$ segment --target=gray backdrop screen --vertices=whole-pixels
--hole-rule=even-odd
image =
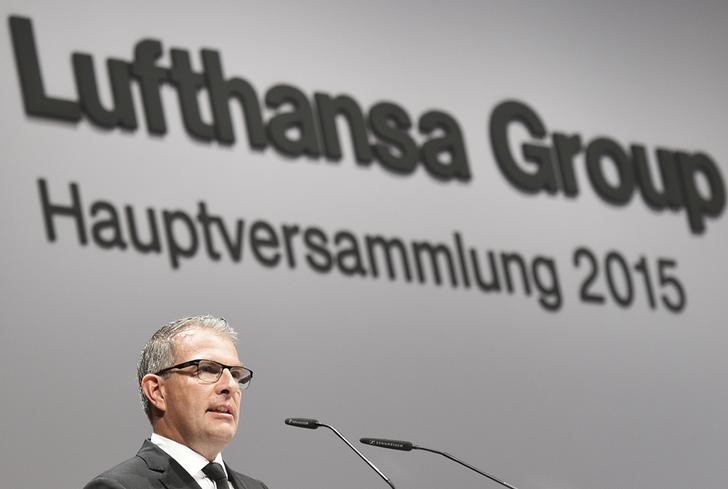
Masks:
[[[610,6],[579,2],[240,2],[53,2],[5,0],[0,82],[2,149],[0,188],[2,404],[0,454],[4,487],[80,487],[96,474],[133,455],[151,430],[138,404],[135,368],[141,346],[160,324],[187,315],[210,313],[225,316],[240,331],[240,356],[255,372],[255,381],[245,395],[240,433],[223,454],[234,468],[266,481],[271,488],[382,488],[384,483],[330,433],[284,427],[285,417],[315,417],[352,436],[397,438],[448,451],[521,488],[727,488],[728,421],[726,308],[728,224],[718,195],[728,173],[727,8],[726,2],[619,2]],[[271,143],[272,124],[261,134],[268,147],[255,149],[237,102],[230,103],[234,144],[191,137],[176,87],[164,81],[158,93],[167,131],[155,135],[140,83],[129,74],[134,129],[103,128],[88,101],[79,106],[78,72],[94,75],[103,115],[115,102],[106,60],[133,63],[139,41],[158,40],[162,50],[153,65],[166,69],[187,52],[191,72],[205,73],[186,93],[198,104],[202,126],[220,117],[210,106],[203,50],[218,52],[225,79],[237,77],[252,85],[266,122],[277,117],[291,154]],[[566,169],[552,173],[557,191],[523,191],[502,170],[491,137],[493,111],[508,100],[531,109],[545,126],[542,138],[515,115],[504,144],[525,180],[534,181],[539,165],[525,160],[522,144],[544,147],[540,156],[567,160],[568,144],[580,146],[571,158],[576,195],[565,195]],[[285,118],[319,121],[321,104],[316,95],[349,96],[364,112],[364,142],[391,160],[360,162],[347,123],[338,118],[339,161],[308,155],[295,144],[323,133]],[[428,453],[405,453],[361,447],[399,487],[497,487],[473,473]],[[68,120],[29,112],[11,30],[10,16],[30,19],[45,96],[67,102],[41,112],[76,108]],[[678,203],[668,210],[648,205],[635,175],[634,144],[645,149],[649,174],[658,176],[657,150],[667,150],[678,170]],[[153,243],[148,214],[156,218],[159,246],[143,250],[130,234],[129,213],[137,219],[139,243]],[[449,115],[455,125],[420,129],[428,111]],[[381,241],[401,243],[408,260],[395,254],[389,269]],[[287,85],[304,98],[274,101],[276,85]],[[55,211],[72,205],[75,190],[83,221]],[[605,192],[625,201],[611,204],[594,186],[599,177]],[[428,146],[440,159],[423,163],[426,142]],[[408,125],[384,101],[402,108]],[[561,134],[562,153],[554,149],[555,133]]]

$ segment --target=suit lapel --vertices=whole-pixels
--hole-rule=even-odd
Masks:
[[[231,469],[226,463],[225,465],[228,476],[233,485],[234,489],[249,489],[243,482],[236,472]]]
[[[170,458],[168,468],[160,479],[167,489],[189,489],[193,488],[197,489],[201,489],[199,485],[187,471],[173,459]]]
[[[168,489],[201,489],[199,485],[189,473],[178,463],[162,450],[148,440],[145,441],[137,455],[144,460],[150,470],[158,473],[161,484]]]

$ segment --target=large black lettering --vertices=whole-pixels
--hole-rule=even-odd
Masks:
[[[111,59],[107,61],[107,69],[112,91],[113,109],[106,109],[101,103],[95,75],[93,58],[87,54],[75,53],[72,57],[74,71],[80,103],[83,111],[91,121],[100,127],[108,129],[119,127],[129,130],[137,129],[137,122],[131,90],[131,65],[124,61]]]
[[[286,105],[292,108],[291,112],[280,111],[268,121],[267,134],[272,145],[281,152],[289,156],[296,157],[304,154],[311,157],[319,157],[320,153],[312,109],[306,96],[298,89],[289,85],[276,85],[267,92],[265,98],[266,104],[269,108],[278,109]],[[290,133],[296,133],[297,137],[290,138]]]
[[[418,160],[418,150],[414,141],[407,131],[412,127],[411,119],[402,108],[392,103],[381,102],[373,106],[369,113],[369,124],[374,134],[382,141],[389,144],[375,144],[372,149],[376,159],[387,169],[399,174],[410,174],[415,170]]]
[[[225,80],[218,51],[210,50],[201,51],[207,87],[218,141],[224,144],[231,144],[235,142],[235,138],[229,104],[230,99],[236,100],[240,106],[243,114],[248,136],[248,144],[252,149],[261,150],[267,146],[267,142],[260,105],[255,89],[247,81],[237,77]]]
[[[212,224],[217,221],[222,221],[219,217],[210,216],[207,210],[206,204],[201,201],[198,204],[198,210],[197,219],[202,226],[204,242],[209,257],[214,260],[220,260],[221,256],[220,252],[215,249],[212,237]]]
[[[522,148],[525,161],[536,164],[536,172],[530,173],[521,168],[511,153],[507,131],[510,124],[517,122],[524,126],[533,138],[544,138],[546,134],[546,129],[540,118],[531,108],[524,104],[516,101],[507,101],[500,104],[493,110],[490,121],[490,139],[495,158],[501,171],[507,179],[519,189],[528,193],[536,193],[542,190],[552,194],[557,192],[557,178],[552,150],[547,146],[528,144],[523,144]]]
[[[511,264],[515,264],[520,272],[524,291],[526,295],[531,295],[530,283],[527,276],[526,267],[523,258],[517,253],[505,253],[505,252],[501,254],[501,260],[504,273],[505,282],[507,291],[511,294],[514,290],[513,281],[511,275]]]
[[[462,134],[456,120],[447,114],[439,111],[429,111],[422,116],[419,122],[419,128],[420,132],[431,136],[433,132],[440,130],[443,134],[439,137],[434,137],[424,143],[420,151],[423,162],[427,171],[437,179],[445,181],[453,179],[465,181],[470,180],[470,172],[464,144]]]
[[[157,253],[161,253],[161,246],[156,215],[154,209],[148,208],[146,212],[149,230],[149,238],[147,242],[142,242],[139,236],[140,235],[132,207],[128,205],[125,208],[129,230],[130,240],[134,248],[141,253],[153,252]]]
[[[173,269],[177,269],[180,265],[180,258],[191,258],[196,254],[199,242],[193,219],[182,211],[164,211],[162,215],[163,219],[165,234],[165,238],[169,251],[170,259]],[[186,232],[186,238],[181,244],[176,231],[180,229],[180,224]]]
[[[320,273],[326,273],[332,270],[333,264],[333,259],[331,253],[326,246],[328,242],[327,235],[319,228],[315,227],[311,227],[306,229],[303,235],[305,245],[309,251],[306,255],[306,261],[314,270]]]
[[[366,164],[371,162],[373,158],[369,143],[367,130],[363,114],[360,107],[354,99],[345,95],[340,95],[334,98],[324,93],[315,93],[315,100],[317,108],[324,157],[332,161],[339,161],[342,156],[341,147],[336,122],[338,116],[342,116],[349,126],[355,158],[358,163]]]
[[[429,256],[430,267],[433,273],[434,279],[437,285],[441,285],[440,260],[444,261],[450,277],[452,287],[458,287],[458,282],[451,254],[447,246],[443,244],[434,245],[428,242],[412,242],[412,246],[419,282],[423,284],[426,280],[423,262],[423,255]],[[442,256],[441,260],[437,259]]]
[[[645,147],[639,145],[632,145],[631,149],[636,181],[640,188],[644,202],[653,210],[661,210],[668,208],[676,210],[682,206],[682,197],[677,166],[675,159],[675,152],[662,149],[657,149],[656,153],[662,182],[662,191],[660,191],[653,180],[648,164]]]
[[[726,202],[726,195],[723,181],[717,166],[708,155],[701,153],[689,154],[681,152],[677,154],[677,165],[682,178],[680,180],[683,185],[684,203],[691,231],[698,234],[704,233],[705,227],[704,220],[706,216],[717,217],[722,213]],[[708,195],[702,195],[698,188],[698,184],[696,179],[699,175],[703,176],[708,185]]]
[[[292,240],[300,231],[299,227],[296,225],[283,225],[281,229],[282,229],[285,247],[287,261],[290,268],[295,268],[296,264],[296,258],[295,251]]]
[[[596,192],[606,201],[615,205],[624,205],[628,203],[634,191],[635,182],[631,167],[630,161],[622,147],[613,140],[606,138],[598,138],[589,143],[586,150],[586,164],[590,180]],[[618,185],[612,185],[604,175],[603,163],[605,160],[613,162],[618,175]]]
[[[377,277],[379,268],[375,252],[379,248],[386,261],[389,280],[396,280],[396,275],[393,257],[393,253],[396,249],[399,257],[399,262],[403,271],[406,282],[411,281],[411,275],[409,261],[404,243],[399,239],[395,238],[389,239],[379,236],[367,236],[365,240],[368,254],[370,271],[373,277]]]
[[[349,246],[343,246],[338,249],[336,256],[336,261],[340,271],[346,275],[366,275],[366,271],[363,266],[363,263],[358,241],[353,233],[346,231],[340,231],[334,237],[334,243],[337,245],[346,244]]]
[[[229,233],[225,224],[222,218],[215,217],[211,219],[218,224],[225,244],[233,262],[239,262],[242,258],[244,238],[244,221],[241,219],[235,219],[235,230],[234,237]]]
[[[47,185],[45,179],[38,179],[38,184],[46,233],[49,241],[56,241],[56,233],[53,218],[56,216],[67,216],[73,218],[76,225],[79,242],[83,245],[87,244],[87,238],[82,209],[79,189],[77,183],[71,183],[69,186],[72,204],[69,206],[51,204],[48,194]]]
[[[467,266],[466,260],[466,256],[463,244],[462,238],[459,232],[454,232],[453,236],[455,244],[455,248],[457,252],[458,260],[464,288],[470,288],[470,278]]]
[[[253,253],[259,262],[268,267],[274,267],[279,263],[281,256],[278,250],[279,246],[279,241],[274,229],[271,225],[264,221],[255,221],[250,228],[250,245]],[[269,248],[272,252],[270,255],[266,253]]]
[[[137,43],[134,52],[134,60],[132,66],[132,73],[140,85],[147,126],[148,131],[153,134],[165,134],[167,130],[161,99],[161,85],[169,79],[169,70],[155,65],[162,54],[162,45],[159,40],[147,39]]]
[[[192,71],[189,55],[187,51],[178,49],[171,49],[172,67],[169,72],[170,81],[177,89],[184,124],[187,131],[191,136],[199,140],[207,142],[211,141],[215,134],[213,125],[202,121],[198,100],[198,93],[205,85],[203,75]]]
[[[489,280],[484,279],[484,274],[481,268],[476,249],[472,248],[470,250],[470,255],[474,272],[475,281],[481,291],[486,292],[496,292],[501,290],[500,281],[495,254],[491,251],[487,252],[489,268]]]
[[[23,98],[24,105],[26,113],[30,115],[52,118],[75,122],[81,120],[81,112],[79,104],[75,101],[61,99],[47,96],[45,90],[31,22],[29,18],[10,16],[9,21],[15,57]]]
[[[112,203],[104,201],[97,201],[92,204],[90,211],[91,217],[97,217],[99,214],[106,213],[106,219],[97,219],[92,225],[91,231],[94,242],[102,248],[108,249],[113,248],[126,249],[127,245],[123,238],[122,234],[121,225],[118,213]]]
[[[540,256],[536,256],[531,265],[531,269],[535,285],[540,293],[539,302],[544,308],[550,311],[557,311],[562,306],[562,296],[558,274],[555,260]],[[541,273],[545,272],[546,277]]]
[[[578,195],[578,187],[575,174],[573,158],[582,151],[581,139],[578,134],[567,135],[557,132],[552,135],[554,148],[559,166],[562,188],[565,195],[571,197]]]

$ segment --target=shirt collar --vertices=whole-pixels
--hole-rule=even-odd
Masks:
[[[178,463],[195,479],[203,479],[207,476],[202,472],[202,468],[206,466],[210,462],[203,456],[186,446],[156,433],[151,434],[150,441],[164,451]],[[226,476],[228,475],[220,452],[212,461],[220,464],[225,472]]]

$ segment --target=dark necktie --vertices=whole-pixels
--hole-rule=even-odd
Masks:
[[[228,489],[227,477],[223,468],[219,463],[211,462],[202,469],[203,473],[209,478],[215,482],[217,489]]]

